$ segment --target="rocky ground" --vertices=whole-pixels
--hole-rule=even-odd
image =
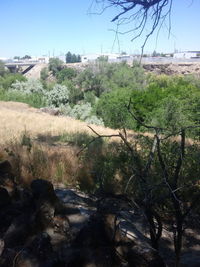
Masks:
[[[40,179],[34,180],[29,187],[25,188],[20,187],[15,184],[11,170],[10,162],[5,161],[0,163],[0,214],[1,218],[0,225],[0,266],[14,266],[18,267],[27,266],[35,267],[52,266],[146,266],[165,266],[162,259],[155,250],[151,248],[146,237],[129,221],[132,221],[131,216],[137,216],[129,204],[126,199],[112,197],[98,198],[86,195],[82,193],[67,189],[56,189],[55,192],[53,186],[50,182]]]
[[[10,163],[4,160],[0,165],[0,266],[5,267],[13,266],[18,267],[49,267],[53,266],[80,267],[107,267],[112,266],[159,267],[166,266],[161,256],[150,245],[150,240],[148,239],[146,223],[140,211],[134,207],[125,196],[107,195],[94,195],[90,196],[76,190],[63,188],[54,189],[52,184],[46,180],[38,179],[34,180],[29,186],[20,186],[15,183]],[[169,263],[171,255],[161,252],[162,256],[167,257]],[[192,265],[190,260],[189,265],[185,264],[182,266],[200,266],[194,264]]]
[[[176,74],[178,75],[182,75],[193,74],[200,75],[200,63],[194,62],[185,62],[187,63],[181,62],[183,63],[149,63],[143,64],[143,68],[148,72],[153,72],[157,74],[161,74],[172,75]]]

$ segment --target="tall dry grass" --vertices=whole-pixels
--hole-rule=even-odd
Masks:
[[[85,188],[91,188],[94,182],[91,174],[92,164],[92,160],[87,164],[81,162],[81,156],[77,157],[77,153],[81,148],[77,138],[82,138],[84,143],[84,138],[94,133],[88,128],[86,123],[66,117],[57,117],[44,113],[37,109],[31,108],[26,104],[11,102],[0,102],[0,120],[1,124],[0,131],[0,160],[7,159],[11,162],[16,180],[28,185],[33,179],[40,178],[49,180],[58,186],[61,185],[77,186],[81,182]],[[100,134],[104,134],[108,135],[117,133],[117,131],[111,129],[93,125],[94,130]],[[63,143],[59,142],[59,136],[64,136],[64,139],[69,138],[68,142]],[[75,143],[71,142],[71,139],[75,139]]]
[[[79,121],[69,117],[60,117],[52,116],[48,114],[44,113],[37,109],[31,108],[26,104],[11,102],[0,102],[0,120],[1,124],[0,131],[0,144],[4,144],[13,140],[19,140],[24,131],[28,132],[29,135],[33,138],[39,135],[46,135],[55,136],[63,134],[65,132],[69,133],[85,132],[89,134],[92,134],[91,130],[88,128],[86,123]],[[93,128],[100,134],[113,134],[117,132],[117,131],[107,128],[93,125]]]

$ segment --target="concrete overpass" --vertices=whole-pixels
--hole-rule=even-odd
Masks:
[[[5,64],[5,68],[6,67],[11,71],[9,72],[14,73],[18,72],[22,74],[25,74],[29,71],[36,65],[41,64],[40,62],[32,61],[28,61],[24,62],[10,62]]]

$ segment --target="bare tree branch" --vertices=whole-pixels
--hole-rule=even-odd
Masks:
[[[100,14],[102,14],[106,9],[110,9],[114,7],[119,12],[111,20],[111,22],[117,22],[116,34],[124,34],[132,32],[135,32],[135,36],[130,40],[132,41],[143,35],[145,30],[147,29],[147,23],[150,28],[145,35],[143,44],[141,48],[143,55],[144,48],[149,38],[154,32],[157,28],[161,27],[168,17],[168,22],[169,36],[171,31],[171,18],[172,4],[173,0],[95,0],[96,4],[101,6],[101,10]],[[132,28],[124,31],[119,31],[119,26],[124,27],[122,26],[126,25],[130,23],[135,23],[135,25],[129,26]]]

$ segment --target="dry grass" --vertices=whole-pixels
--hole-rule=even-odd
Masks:
[[[79,160],[76,154],[76,149],[71,147],[66,147],[65,149],[62,147],[53,147],[35,144],[31,144],[31,147],[23,145],[19,143],[10,143],[6,150],[2,147],[0,155],[1,159],[8,159],[11,163],[16,180],[16,181],[24,184],[28,184],[34,179],[40,178],[44,179],[49,180],[55,184],[59,185],[71,185],[75,186],[77,182],[77,178],[79,165]]]
[[[33,179],[40,178],[51,180],[55,184],[71,185],[75,186],[79,183],[85,189],[92,188],[94,184],[94,174],[97,158],[100,158],[101,154],[96,144],[94,144],[94,150],[90,151],[93,156],[81,161],[81,154],[78,158],[77,153],[80,149],[80,145],[72,142],[60,143],[56,137],[64,134],[68,137],[76,139],[79,141],[87,142],[88,136],[93,134],[84,122],[78,121],[68,117],[58,117],[43,113],[40,110],[30,107],[26,104],[11,102],[0,102],[0,120],[1,124],[0,133],[0,160],[7,159],[11,162],[16,178],[24,183],[30,183]],[[93,129],[100,134],[105,135],[117,134],[119,131],[99,126],[92,125]],[[128,138],[134,140],[133,138],[138,133],[128,132]],[[153,134],[145,133],[146,136],[153,137]],[[140,150],[140,146],[137,142],[136,137],[137,150]],[[104,149],[104,154],[111,152]],[[27,140],[23,140],[23,137],[27,138]]]
[[[92,134],[86,123],[73,119],[69,117],[58,117],[54,116],[44,113],[37,109],[31,108],[26,104],[11,102],[0,102],[0,120],[1,124],[0,133],[0,144],[4,144],[13,140],[18,140],[25,130],[31,137],[35,137],[39,135],[52,135],[50,136],[60,135],[64,132],[69,132],[74,133],[81,132],[85,132],[89,134]],[[92,126],[99,134],[116,134],[117,131],[99,126]]]
[[[29,107],[27,104],[12,102],[0,102],[0,119],[1,123],[0,134],[0,160],[7,159],[11,162],[17,180],[27,184],[35,178],[41,178],[50,180],[55,184],[76,185],[78,180],[86,184],[86,187],[92,185],[92,180],[89,167],[81,165],[80,160],[77,156],[77,152],[81,149],[75,145],[69,145],[52,142],[55,136],[66,134],[77,135],[77,133],[84,133],[92,135],[92,131],[88,128],[86,123],[67,117],[57,117],[44,113],[37,109]],[[94,130],[101,134],[108,135],[117,133],[117,131],[111,129],[93,125]],[[28,138],[28,144],[24,144],[23,137],[25,133],[25,138]],[[30,147],[29,144],[29,136],[30,138]],[[40,142],[36,141],[40,139]]]

